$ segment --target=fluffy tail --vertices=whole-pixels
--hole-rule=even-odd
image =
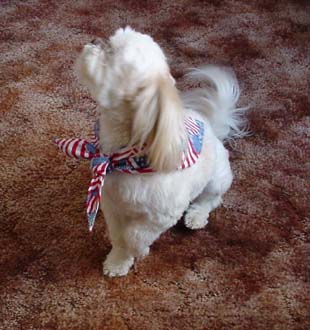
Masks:
[[[207,66],[201,68],[192,70],[187,76],[191,79],[197,81],[205,81],[209,83],[209,88],[199,88],[187,93],[183,94],[183,100],[185,107],[201,112],[207,116],[214,131],[216,136],[221,140],[230,140],[247,135],[246,126],[246,122],[244,118],[244,112],[248,109],[244,108],[235,108],[240,94],[239,86],[236,78],[233,72],[225,68],[221,68],[216,66]]]

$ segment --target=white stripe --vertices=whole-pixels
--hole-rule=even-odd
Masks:
[[[92,196],[88,203],[87,212],[88,213],[93,213],[93,209],[96,203],[95,202],[96,197],[94,196]]]
[[[91,182],[88,188],[88,192],[90,192],[94,190],[99,189],[101,188],[102,184],[103,181],[101,177],[97,177],[99,178],[96,178],[94,182],[97,182],[95,183]]]
[[[186,127],[187,132],[191,135],[194,135],[196,133],[194,131],[187,126]]]
[[[197,134],[199,131],[199,127],[195,121],[191,118],[187,118],[185,121],[185,125],[188,130],[189,130],[191,134]]]
[[[66,151],[68,150],[66,150],[68,145],[71,143],[72,139],[68,139],[64,144],[62,147],[62,149],[66,154],[70,156],[70,154]]]
[[[101,172],[102,168],[106,165],[106,163],[103,163],[96,165],[95,169],[96,167],[96,172]]]
[[[68,149],[68,153],[75,158],[77,158],[75,154],[72,153],[73,147],[78,140],[79,139],[73,139],[69,144]]]
[[[190,161],[191,165],[192,165],[196,162],[197,158],[193,150],[191,143],[189,143],[189,150],[188,148],[190,159],[189,157]]]
[[[186,121],[186,123],[189,123],[187,124],[194,126],[192,127],[197,127],[196,121],[190,117],[188,117]]]
[[[97,171],[100,172],[105,171],[107,169],[108,165],[108,163],[106,162],[99,164],[97,168]],[[102,175],[106,173],[100,173]]]
[[[62,149],[63,147],[64,142],[65,144],[66,139],[62,139],[58,141],[58,144],[61,150],[64,150]]]
[[[186,157],[184,161],[184,168],[185,168],[189,167],[188,158]]]
[[[88,203],[87,212],[88,213],[93,213],[98,210],[100,201],[100,198],[98,204],[96,201],[97,197],[95,196],[93,196]]]
[[[131,158],[127,160],[129,164],[130,165],[135,169],[139,168],[139,167],[134,158],[133,156],[132,158]]]
[[[93,168],[93,172],[98,172],[102,171],[103,168],[108,166],[108,162],[103,162],[99,164],[94,166]]]
[[[94,173],[98,171],[97,170],[100,164],[99,165],[95,165],[92,169],[92,170]]]
[[[100,190],[101,188],[101,183],[98,183],[93,186],[89,186],[88,190],[88,194],[89,193],[97,189]]]
[[[196,128],[191,127],[187,127],[187,131],[192,135],[198,134],[199,130]]]
[[[96,135],[94,133],[91,139],[92,144],[94,144],[97,149],[99,145],[99,141]]]
[[[79,142],[78,145],[76,149],[76,154],[81,157],[82,157],[81,151],[82,149],[83,143],[84,141],[80,139],[79,138]],[[86,152],[86,148],[85,151],[84,156],[88,157],[89,156],[87,150]]]

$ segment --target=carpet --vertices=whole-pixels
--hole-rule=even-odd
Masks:
[[[0,329],[155,329],[310,329],[310,228],[309,211],[310,63],[310,3],[306,0],[221,0],[188,0],[50,1],[46,0],[6,1],[0,1],[0,92],[0,197]],[[103,216],[100,212],[93,234],[88,233],[84,207],[87,186],[90,178],[88,164],[64,157],[51,142],[54,137],[90,136],[96,105],[75,78],[73,64],[82,46],[96,36],[107,38],[117,28],[128,24],[140,31],[151,34],[166,52],[180,91],[191,87],[183,76],[188,68],[207,63],[230,65],[235,70],[242,89],[240,106],[249,106],[248,118],[251,135],[228,146],[235,178],[232,188],[225,196],[223,205],[212,213],[208,226],[204,230],[188,231],[181,221],[153,244],[150,255],[138,263],[126,278],[110,278],[102,277],[102,262],[110,247]]]

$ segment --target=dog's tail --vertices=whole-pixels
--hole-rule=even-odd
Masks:
[[[206,66],[201,68],[192,70],[187,76],[192,79],[198,81],[204,81],[209,84],[209,88],[199,88],[184,94],[183,96],[183,100],[185,107],[201,112],[207,116],[216,136],[221,140],[230,140],[247,135],[246,124],[244,116],[245,108],[237,108],[236,106],[240,93],[238,82],[234,74],[231,70],[214,66]]]

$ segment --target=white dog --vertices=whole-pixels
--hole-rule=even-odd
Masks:
[[[209,213],[221,204],[222,196],[231,186],[232,176],[227,150],[223,147],[223,141],[243,134],[241,114],[244,110],[235,108],[239,95],[238,83],[231,72],[214,66],[210,66],[195,70],[189,75],[193,78],[207,81],[210,86],[206,89],[198,89],[180,97],[163,52],[150,36],[139,33],[129,27],[119,30],[105,43],[98,39],[85,46],[77,61],[77,72],[80,80],[88,89],[100,107],[100,150],[106,154],[113,154],[122,147],[130,145],[145,146],[144,152],[154,172],[146,174],[130,174],[114,172],[107,176],[102,195],[101,205],[107,225],[112,248],[103,265],[104,274],[111,276],[122,276],[127,274],[135,259],[147,255],[151,244],[164,232],[177,223],[185,211],[185,225],[192,229],[202,228],[207,224]],[[186,116],[203,124],[203,136],[202,147],[197,161],[186,168],[178,170],[186,152],[188,135],[184,122]]]

